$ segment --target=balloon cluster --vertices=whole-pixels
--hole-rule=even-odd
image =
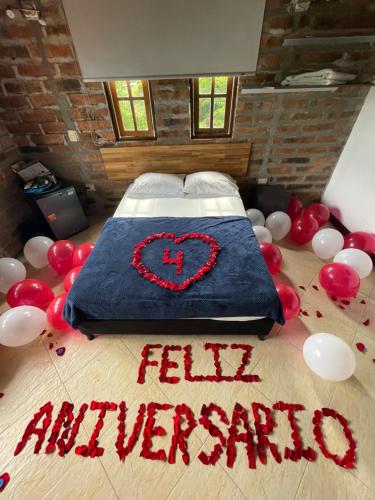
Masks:
[[[49,265],[60,275],[65,275],[64,284],[65,292],[55,297],[51,287],[46,283],[38,279],[26,278],[26,267],[20,260],[12,258],[0,258],[0,291],[6,294],[7,303],[11,308],[0,317],[0,344],[11,346],[23,345],[33,340],[50,327],[63,331],[72,330],[71,326],[64,320],[62,314],[67,294],[72,286],[84,264],[95,246],[91,243],[85,243],[77,247],[71,241],[63,240],[55,242],[44,236],[36,236],[27,241],[24,247],[24,258],[35,268],[40,269]]]
[[[322,227],[329,221],[330,211],[328,207],[321,203],[314,203],[305,208],[301,200],[297,196],[292,195],[287,209],[287,213],[279,211],[273,212],[266,219],[260,210],[253,208],[246,211],[247,215],[251,222],[263,256],[269,271],[273,276],[280,272],[282,267],[282,256],[279,249],[272,241],[279,241],[289,234],[293,241],[299,245],[303,245],[311,241],[312,249],[317,256],[324,260],[333,258],[333,262],[325,265],[320,270],[319,279],[322,286],[331,296],[343,298],[355,297],[360,287],[360,280],[366,277],[372,272],[373,264],[369,254],[375,253],[375,235],[367,232],[354,232],[344,236],[336,229]],[[292,319],[298,315],[297,308],[289,307],[288,296],[285,288],[279,288],[278,291],[286,319]],[[290,287],[289,295],[294,294],[294,302],[297,303],[298,294]]]

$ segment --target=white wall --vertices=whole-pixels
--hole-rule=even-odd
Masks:
[[[375,232],[375,87],[372,86],[349,137],[331,178],[327,186],[322,199],[331,209],[333,214],[351,231],[364,231]]]

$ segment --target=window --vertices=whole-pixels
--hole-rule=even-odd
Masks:
[[[202,77],[193,79],[192,84],[192,133],[193,137],[223,137],[231,135],[232,124],[233,120],[235,96],[236,78],[224,76],[214,76],[212,77]]]
[[[118,81],[109,81],[107,88],[112,106],[112,114],[118,138],[123,139],[155,138],[155,135],[153,123],[149,85],[148,80],[122,80]]]

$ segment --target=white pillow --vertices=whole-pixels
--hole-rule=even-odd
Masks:
[[[172,195],[183,196],[183,187],[184,175],[179,175],[160,173],[144,173],[135,179],[130,189],[132,194],[142,194],[165,195]]]
[[[203,194],[232,195],[238,195],[238,188],[235,180],[229,175],[213,171],[207,171],[205,172],[199,172],[187,175],[184,186],[184,192],[190,194],[194,194],[198,195]]]

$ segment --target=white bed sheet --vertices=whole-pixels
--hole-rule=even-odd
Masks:
[[[148,195],[129,196],[125,193],[114,214],[114,217],[196,217],[219,216],[246,216],[245,210],[242,200],[239,195],[227,196],[201,196],[186,195],[182,197],[151,197]],[[227,317],[225,318],[208,318],[219,321],[252,321],[261,319],[264,317]],[[193,319],[205,319],[203,318],[190,318]]]
[[[240,196],[211,196],[207,197],[187,195],[182,197],[150,197],[146,195],[137,197],[129,196],[125,194],[114,213],[114,217],[195,217],[218,216],[246,216],[245,209]]]

